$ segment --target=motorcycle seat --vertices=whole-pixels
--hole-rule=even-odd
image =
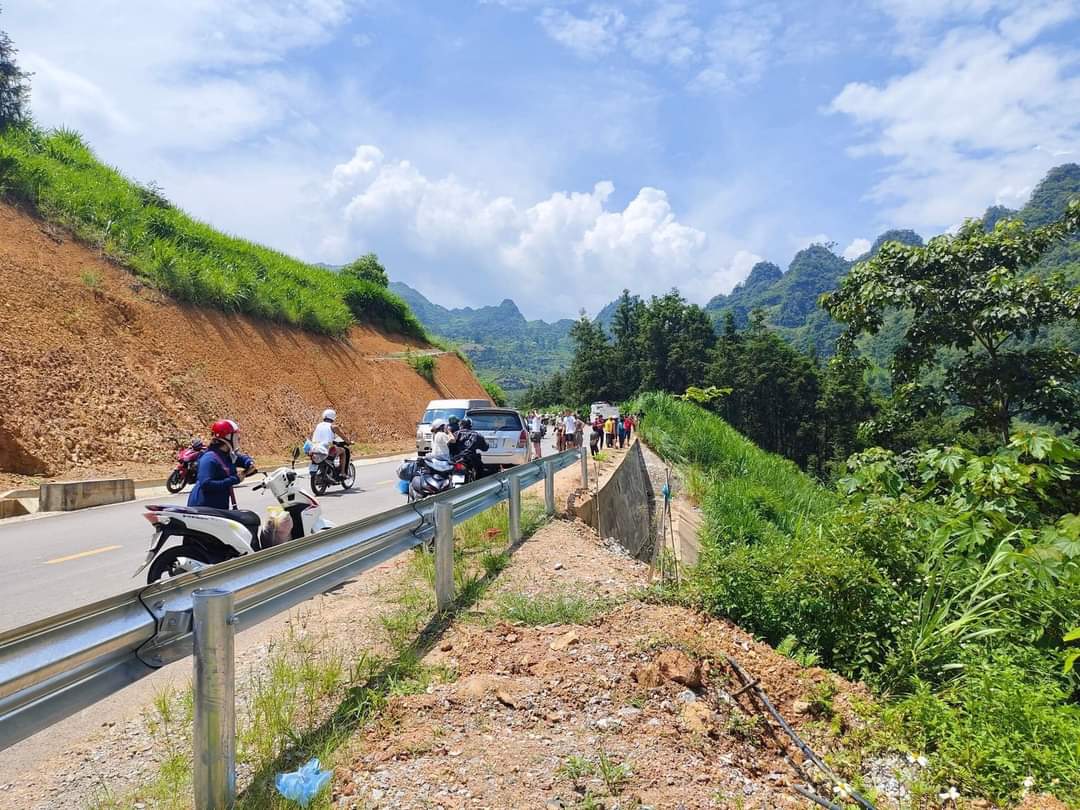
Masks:
[[[175,510],[192,514],[200,514],[230,519],[240,523],[250,530],[254,537],[257,533],[261,524],[261,519],[257,512],[246,510],[233,510],[208,507],[196,507],[184,506]]]

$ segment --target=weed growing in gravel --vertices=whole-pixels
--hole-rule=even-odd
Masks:
[[[620,793],[623,785],[632,775],[632,768],[628,762],[617,763],[605,750],[600,749],[597,758],[597,773],[603,781],[610,795],[615,796]]]
[[[80,274],[80,280],[89,290],[98,290],[101,285],[101,278],[98,273],[91,269],[85,269]]]
[[[602,601],[566,592],[555,594],[533,594],[511,593],[502,595],[496,600],[495,615],[500,618],[512,622],[520,622],[529,626],[536,626],[556,624],[583,624],[604,607]]]

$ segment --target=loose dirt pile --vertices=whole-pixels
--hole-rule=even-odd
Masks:
[[[839,726],[857,723],[849,699],[867,697],[861,689],[817,669],[804,669],[728,623],[701,617],[688,609],[642,602],[631,595],[644,584],[648,567],[617,553],[580,524],[561,522],[546,527],[521,548],[474,620],[456,623],[423,663],[456,671],[457,681],[432,687],[427,693],[393,699],[378,722],[358,742],[359,753],[350,767],[337,768],[334,789],[336,807],[452,808],[581,807],[797,807],[806,803],[789,788],[795,776],[782,751],[745,699],[731,699],[739,685],[723,662],[725,653],[736,657],[760,682],[782,712],[814,740],[824,734],[813,696],[829,692],[828,711]],[[539,601],[554,594],[600,598],[599,613],[583,624],[532,627],[493,618],[508,593]]]
[[[432,385],[395,354],[424,346],[368,328],[354,326],[345,340],[327,338],[285,326],[211,310],[181,306],[140,283],[133,275],[64,233],[5,204],[0,206],[0,474],[85,476],[89,472],[149,467],[167,474],[175,444],[206,433],[210,422],[223,416],[239,420],[248,452],[277,455],[309,434],[323,408],[336,407],[344,430],[352,439],[370,445],[399,447],[411,438],[424,405],[434,397],[486,397],[470,370],[455,355],[440,355]]]

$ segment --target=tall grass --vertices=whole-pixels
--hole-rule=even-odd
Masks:
[[[407,336],[425,338],[424,329],[403,300],[378,284],[348,277],[302,262],[277,251],[217,231],[173,206],[156,186],[136,183],[99,161],[77,132],[64,129],[45,131],[29,126],[7,128],[0,135],[0,193],[5,199],[30,205],[46,218],[70,229],[81,239],[99,248],[143,279],[182,302],[292,324],[319,333],[342,335],[353,322],[370,324]]]
[[[645,414],[638,432],[660,454],[693,470],[694,494],[704,511],[701,564],[690,574],[685,594],[708,611],[724,615],[789,652],[867,681],[886,699],[875,734],[875,746],[923,751],[930,757],[929,778],[1005,804],[1022,794],[1026,780],[1080,807],[1080,678],[1061,673],[1060,632],[1079,620],[1080,522],[1060,504],[1018,529],[1009,520],[1025,511],[1016,504],[1043,503],[1033,491],[1041,478],[1070,477],[1062,458],[1045,459],[1041,467],[1027,457],[966,460],[970,492],[950,478],[954,499],[925,497],[932,484],[888,496],[861,498],[824,489],[789,462],[762,451],[713,414],[667,395],[647,394],[634,407]],[[982,505],[996,522],[958,519],[956,512]],[[1010,489],[1024,470],[1035,483],[1012,495]],[[1042,577],[1031,576],[1033,560],[1048,561]]]

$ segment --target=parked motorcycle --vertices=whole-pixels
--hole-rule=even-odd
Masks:
[[[253,487],[253,491],[268,489],[275,497],[283,513],[280,518],[269,519],[263,531],[260,516],[253,511],[167,505],[148,505],[144,516],[155,528],[145,560],[133,577],[148,569],[147,583],[199,570],[225,560],[255,552],[286,540],[297,539],[321,530],[332,528],[332,524],[324,519],[318,501],[296,485],[298,474],[294,469],[283,467],[264,475],[264,481]],[[177,537],[180,544],[166,546],[167,540]]]
[[[356,474],[355,464],[351,462],[350,442],[343,440],[332,443],[342,450],[340,468],[336,466],[335,459],[330,456],[328,447],[323,443],[306,442],[304,448],[310,459],[309,476],[313,492],[318,495],[323,495],[331,485],[339,484],[346,490],[351,489],[355,482]],[[339,469],[345,472],[340,474]]]
[[[426,455],[413,460],[407,460],[398,468],[398,475],[403,484],[402,488],[409,502],[419,500],[449,490],[455,486],[464,484],[466,475],[465,465],[461,464],[461,470],[455,469],[455,463],[441,458]],[[456,484],[454,478],[458,479]]]
[[[177,453],[176,460],[177,464],[166,480],[166,489],[173,494],[178,494],[189,484],[194,484],[197,479],[197,469],[199,460],[206,450],[204,442],[200,439],[194,439],[188,447],[182,449]]]

